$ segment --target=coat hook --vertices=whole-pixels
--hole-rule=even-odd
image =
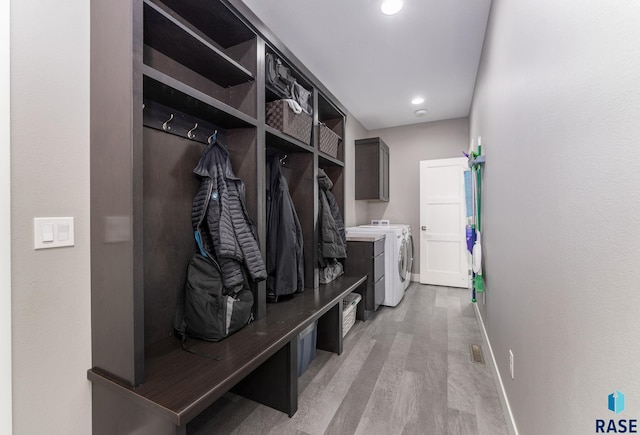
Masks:
[[[279,160],[281,165],[285,165],[285,160],[287,159],[288,155],[286,154],[285,153],[284,157],[280,158]]]
[[[187,135],[189,139],[195,139],[196,137],[196,136],[193,132],[197,129],[198,125],[198,123],[196,123],[194,127],[190,130],[188,131]]]
[[[171,127],[167,124],[173,120],[174,116],[175,115],[171,114],[169,119],[162,124],[162,127],[164,131],[169,131]]]
[[[210,144],[217,140],[217,135],[218,131],[216,129],[212,135],[208,137],[207,142]]]

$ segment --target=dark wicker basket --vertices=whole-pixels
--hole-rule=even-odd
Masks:
[[[340,136],[338,135],[323,123],[318,124],[319,150],[335,158],[339,157],[338,156],[338,151],[340,140]]]
[[[266,123],[288,135],[293,137],[309,145],[311,138],[312,120],[311,116],[303,112],[299,114],[295,114],[291,109],[286,101],[282,100],[277,100],[266,104]]]

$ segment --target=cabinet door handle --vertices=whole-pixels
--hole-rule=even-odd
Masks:
[[[428,229],[426,226],[421,226],[421,230],[424,231],[429,231],[429,227]]]

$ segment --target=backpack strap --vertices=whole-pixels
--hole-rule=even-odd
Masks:
[[[183,334],[182,343],[182,348],[186,351],[193,354],[209,359],[212,359],[216,361],[220,361],[222,360],[222,356],[221,355],[215,356],[203,353],[197,351],[192,348],[187,348],[186,346],[187,336]]]

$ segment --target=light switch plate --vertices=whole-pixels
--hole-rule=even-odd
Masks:
[[[74,217],[50,217],[48,218],[34,218],[34,249],[38,250],[43,249],[70,246],[75,246],[74,237]]]

